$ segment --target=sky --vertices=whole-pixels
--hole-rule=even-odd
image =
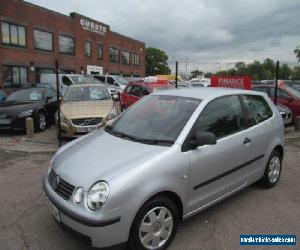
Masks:
[[[110,29],[141,41],[145,42],[147,47],[156,47],[165,51],[168,55],[170,61],[207,62],[228,62],[262,60],[266,58],[287,62],[296,63],[297,61],[293,51],[297,45],[300,45],[300,0],[117,0],[26,0],[31,2],[67,15],[71,12],[77,12],[86,16],[110,25]]]

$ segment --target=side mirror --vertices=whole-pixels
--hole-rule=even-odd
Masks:
[[[200,146],[207,145],[215,145],[217,142],[215,134],[210,132],[205,132],[195,131],[194,136],[191,138],[190,143],[190,148],[193,149],[194,149]]]
[[[46,103],[48,103],[52,98],[53,97],[47,96],[46,99]]]

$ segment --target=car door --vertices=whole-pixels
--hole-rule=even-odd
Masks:
[[[129,96],[132,86],[130,85],[129,84],[121,94],[120,96],[121,98],[121,103],[122,107],[127,108],[129,106],[128,101],[128,99],[131,97]]]
[[[198,128],[203,132],[211,132],[215,134],[217,138],[217,145],[208,145],[202,146],[188,152],[190,160],[190,193],[189,206],[190,212],[197,210],[206,206],[247,185],[247,181],[249,177],[250,169],[257,156],[253,151],[255,147],[251,140],[252,133],[246,130],[243,110],[241,104],[241,100],[239,96],[233,95],[218,98],[208,103],[197,119],[192,129]]]

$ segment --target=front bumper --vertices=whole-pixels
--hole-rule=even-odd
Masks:
[[[126,207],[121,207],[111,210],[102,210],[95,212],[90,211],[82,204],[73,204],[71,196],[70,200],[66,200],[61,197],[53,190],[48,181],[48,174],[46,174],[43,179],[43,186],[46,197],[52,202],[59,211],[60,215],[60,219],[59,224],[65,229],[75,236],[75,237],[85,243],[94,247],[108,247],[118,245],[127,242],[130,229],[131,223],[126,215],[127,211]],[[85,203],[85,199],[84,201],[81,203]]]
[[[61,132],[62,137],[75,138],[93,131],[79,132],[78,129],[81,126],[76,126],[71,123],[70,121],[65,121],[67,122],[61,122]],[[106,124],[102,122],[103,123],[101,123],[97,125],[91,126],[89,127],[93,127],[94,130],[96,130],[104,126]],[[83,127],[82,125],[81,127]]]
[[[14,118],[10,119],[10,122],[4,124],[0,122],[0,130],[7,130],[22,131],[26,129],[26,124],[25,122],[26,118],[30,117],[29,115],[28,117],[20,118]]]

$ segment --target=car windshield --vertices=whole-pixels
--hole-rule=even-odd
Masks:
[[[111,98],[105,87],[99,86],[76,86],[74,85],[68,89],[66,94],[64,98],[64,102],[74,102],[87,101],[91,101],[110,100],[110,98]]]
[[[201,101],[199,99],[175,96],[161,95],[152,95],[145,97],[125,112],[110,125],[105,128],[106,131],[116,136],[131,140],[149,144],[172,145]]]
[[[300,99],[300,91],[295,88],[290,86],[286,86],[286,89],[290,92],[298,99]]]
[[[128,84],[128,80],[127,82],[124,78],[118,76],[114,77],[117,79],[118,83],[122,84],[120,85],[124,85]]]
[[[18,102],[27,101],[39,101],[43,100],[43,90],[39,89],[23,89],[25,90],[20,90],[12,93],[7,99],[7,101],[20,101]]]

